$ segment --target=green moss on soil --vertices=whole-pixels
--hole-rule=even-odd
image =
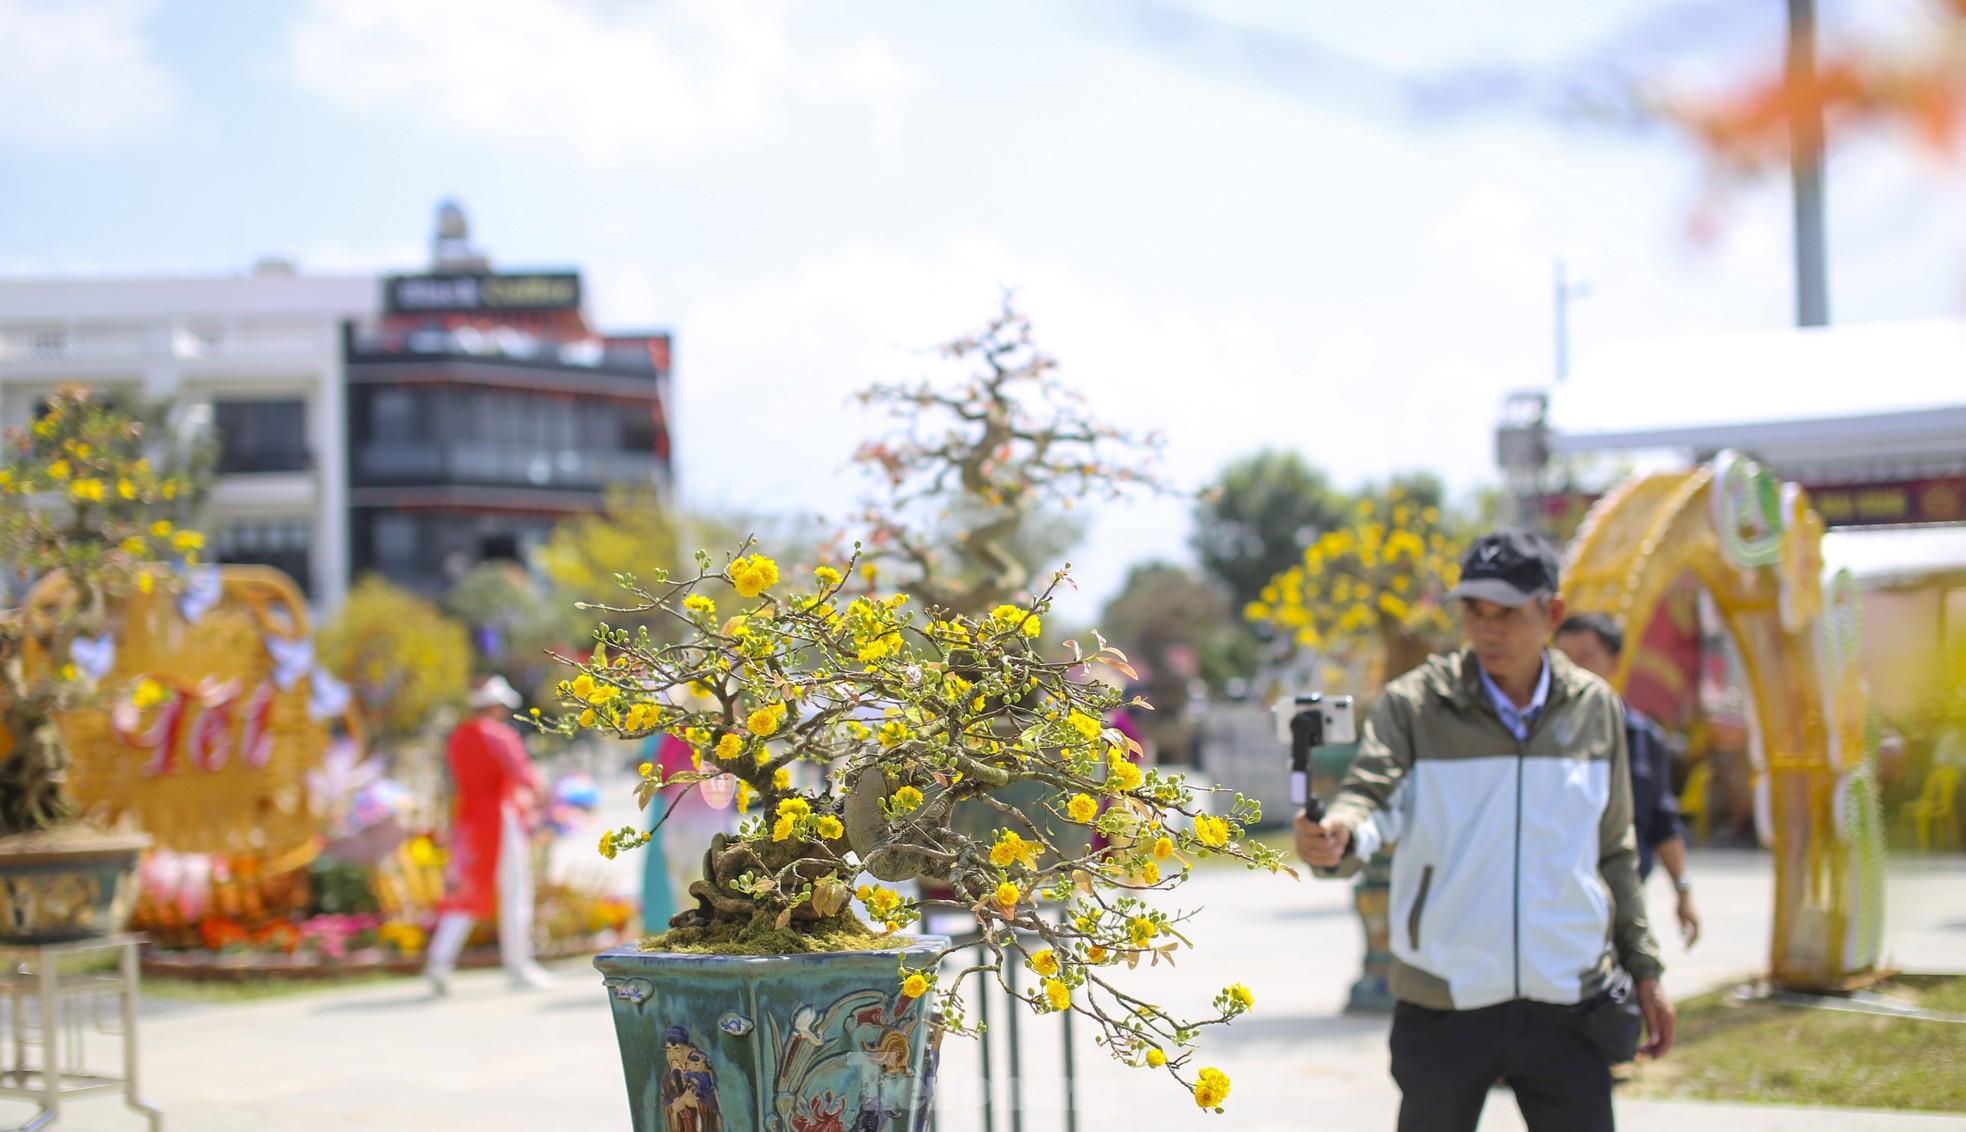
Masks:
[[[806,928],[776,928],[773,915],[761,912],[746,924],[718,920],[708,928],[678,928],[640,940],[637,947],[644,952],[761,956],[859,951],[898,950],[914,942],[910,937],[876,934],[849,912]]]

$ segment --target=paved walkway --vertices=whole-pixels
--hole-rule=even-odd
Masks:
[[[351,1132],[377,1129],[626,1130],[629,1119],[612,1030],[596,973],[583,962],[566,962],[554,990],[510,991],[498,972],[465,972],[450,999],[432,999],[419,981],[221,1006],[148,1001],[142,1029],[147,1093],[163,1105],[176,1132]],[[1115,1068],[1080,1034],[1081,1129],[1218,1129],[1339,1132],[1391,1130],[1398,1098],[1385,1069],[1385,1020],[1338,1013],[1362,949],[1344,885],[1212,870],[1183,890],[1188,902],[1208,905],[1194,937],[1200,952],[1177,968],[1141,973],[1171,1005],[1199,1008],[1227,981],[1246,982],[1258,995],[1257,1013],[1210,1036],[1206,1063],[1220,1065],[1235,1080],[1227,1118],[1204,1115],[1159,1075]],[[1694,858],[1708,934],[1690,955],[1668,940],[1669,987],[1678,998],[1754,972],[1764,966],[1772,885],[1767,857],[1748,853],[1705,853]],[[1966,859],[1906,863],[1892,872],[1888,937],[1893,961],[1906,970],[1966,970]],[[1624,1130],[1966,1130],[1966,1118],[1623,1100],[1619,1119]],[[1021,1029],[1027,1080],[1026,1132],[1061,1130],[1056,1021],[1027,1018]],[[980,1130],[974,1046],[952,1039],[947,1055],[939,1132]],[[73,1102],[59,1127],[80,1132],[123,1132],[144,1126],[110,1097]],[[1481,1127],[1491,1132],[1523,1127],[1507,1092],[1497,1092]],[[26,1118],[27,1108],[0,1103],[0,1127]],[[1655,877],[1654,905],[1664,907],[1668,892]],[[996,1129],[1012,1127],[999,1106]]]

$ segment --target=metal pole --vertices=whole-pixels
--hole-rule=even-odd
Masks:
[[[1077,1132],[1078,1126],[1076,1100],[1075,1058],[1073,1046],[1073,1012],[1068,1010],[1064,1013],[1063,1032],[1063,1058],[1066,1111],[1066,1132]]]
[[[1006,1011],[1009,1071],[1009,1086],[1010,1126],[1011,1132],[1022,1132],[1024,1103],[1022,1097],[1021,1054],[1018,1027],[1023,1005],[1018,992],[1018,969],[1016,963],[1007,963],[1005,974],[1009,998]]]
[[[1815,61],[1815,0],[1788,0],[1789,29],[1786,72],[1793,179],[1797,316],[1798,326],[1821,326],[1829,323],[1826,275],[1826,246],[1824,208],[1824,124]]]
[[[1555,260],[1555,379],[1558,384],[1564,382],[1568,375],[1568,346],[1567,313],[1570,296],[1566,275],[1566,266],[1562,258]]]
[[[977,999],[979,1022],[983,1030],[979,1037],[982,1074],[982,1110],[983,1132],[994,1132],[994,1084],[992,1068],[991,1046],[992,1038],[989,1025],[989,1000],[994,989],[987,974],[981,979]],[[978,945],[978,966],[986,961],[989,954],[987,946]]]

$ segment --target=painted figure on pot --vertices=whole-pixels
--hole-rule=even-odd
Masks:
[[[721,1116],[716,1091],[715,1076],[706,1055],[692,1043],[687,1029],[680,1025],[670,1025],[665,1032],[664,1044],[667,1067],[662,1079],[661,1096],[668,1132],[721,1132]]]

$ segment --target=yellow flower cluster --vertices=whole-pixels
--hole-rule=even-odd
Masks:
[[[1060,979],[1047,979],[1044,983],[1044,992],[1047,1004],[1054,1011],[1065,1011],[1071,1006],[1070,987]]]
[[[990,851],[990,861],[999,868],[1007,868],[1017,864],[1030,869],[1035,867],[1035,856],[1041,847],[1039,843],[1027,841],[1014,831],[1002,830]]]
[[[843,577],[839,571],[831,567],[821,565],[814,570],[815,577],[820,584],[828,587],[837,586],[843,581]]]
[[[415,925],[397,921],[391,921],[380,926],[377,933],[380,942],[391,946],[402,955],[411,956],[421,953],[425,948],[426,938],[424,931]]]
[[[911,999],[919,998],[926,994],[930,985],[928,980],[918,972],[910,975],[903,981],[902,992],[903,997]]]
[[[1098,803],[1087,794],[1081,793],[1070,798],[1066,808],[1067,816],[1074,822],[1080,824],[1092,824],[1098,813]]]
[[[698,594],[692,594],[684,599],[683,604],[687,610],[708,616],[716,614],[715,601],[706,595]]]
[[[895,891],[879,887],[862,885],[855,894],[863,903],[874,918],[878,920],[886,921],[891,919],[902,903],[902,897]]]
[[[1245,611],[1245,618],[1284,630],[1302,647],[1340,652],[1373,642],[1389,633],[1444,628],[1447,622],[1441,595],[1457,581],[1461,543],[1442,528],[1437,509],[1416,506],[1396,487],[1383,508],[1370,500],[1362,501],[1352,525],[1327,532],[1305,550],[1300,563],[1275,576]]]
[[[1205,1068],[1200,1072],[1198,1081],[1194,1088],[1194,1097],[1198,1106],[1205,1109],[1215,1109],[1220,1107],[1230,1091],[1230,1079],[1217,1068]]]
[[[904,786],[895,791],[892,797],[893,807],[896,813],[908,813],[920,807],[924,799],[923,793],[914,786]]]
[[[1109,789],[1123,793],[1138,789],[1142,784],[1144,775],[1139,766],[1128,759],[1123,749],[1114,747],[1108,750],[1108,773],[1105,783]]]
[[[1054,949],[1046,948],[1033,953],[1029,958],[1028,963],[1032,970],[1038,974],[1047,978],[1056,976],[1059,970],[1059,961]]]
[[[1027,638],[1037,638],[1041,631],[1041,621],[1037,614],[1013,604],[1000,604],[991,611],[989,618],[992,627],[1001,632],[1015,630]]]
[[[1229,836],[1229,827],[1226,819],[1209,815],[1198,815],[1194,821],[1196,839],[1206,846],[1220,848],[1227,843]]]
[[[1067,723],[1088,743],[1097,740],[1102,730],[1102,725],[1098,720],[1075,709],[1068,714]]]
[[[727,732],[717,740],[713,754],[720,764],[732,764],[742,754],[745,745],[743,739],[735,733]]]
[[[761,554],[733,559],[728,570],[730,581],[740,595],[746,598],[756,597],[777,583],[779,576],[777,565],[773,560]]]
[[[652,729],[659,725],[665,714],[663,709],[655,703],[643,701],[633,704],[624,715],[621,724],[623,730],[631,732],[639,732]]]
[[[746,722],[752,733],[760,738],[769,737],[778,731],[787,715],[787,705],[782,702],[776,702],[752,712],[748,716]]]
[[[781,800],[776,807],[776,822],[772,831],[773,842],[788,840],[811,815],[810,804],[804,798],[794,797]]]

